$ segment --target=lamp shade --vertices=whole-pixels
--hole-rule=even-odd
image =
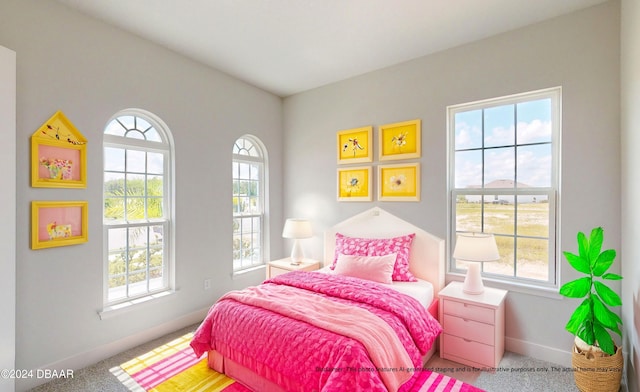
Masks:
[[[287,219],[284,226],[282,234],[283,238],[300,239],[311,238],[313,234],[310,222],[306,220],[300,219]]]
[[[474,234],[458,234],[456,244],[453,256],[456,260],[476,262],[483,262],[496,261],[500,259],[500,257],[494,236],[491,234],[478,233]]]
[[[459,234],[457,237],[453,258],[460,261],[472,262],[468,265],[467,272],[463,285],[463,292],[468,294],[477,295],[484,293],[484,286],[482,280],[479,262],[498,261],[500,257],[495,239],[493,234],[488,234],[480,233],[478,234]]]
[[[302,219],[287,219],[284,226],[282,236],[286,238],[294,239],[291,255],[291,265],[299,265],[304,258],[304,251],[303,251],[300,239],[311,238],[313,235],[310,222]]]

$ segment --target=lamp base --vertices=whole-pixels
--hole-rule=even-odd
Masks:
[[[291,265],[300,265],[302,262],[304,258],[304,253],[301,245],[299,240],[295,238],[290,258],[291,258]]]
[[[475,262],[468,263],[468,268],[463,285],[463,292],[467,294],[474,295],[478,295],[484,293],[484,287],[480,271],[480,264]]]

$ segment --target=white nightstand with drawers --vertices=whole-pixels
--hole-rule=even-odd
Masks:
[[[444,331],[440,337],[440,357],[478,368],[491,367],[497,367],[504,353],[505,315],[503,304],[508,291],[486,287],[484,293],[477,295],[472,295],[462,292],[462,282],[452,282],[439,292],[439,319]]]

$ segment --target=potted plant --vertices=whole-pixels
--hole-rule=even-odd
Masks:
[[[612,331],[621,337],[622,319],[607,307],[621,306],[621,299],[605,282],[623,279],[620,275],[606,272],[614,262],[617,252],[612,249],[602,251],[604,232],[600,226],[591,231],[589,238],[582,232],[577,233],[578,253],[562,252],[573,269],[586,275],[563,285],[560,289],[560,294],[566,297],[584,299],[571,316],[565,327],[566,330],[576,336],[572,356],[572,362],[576,384],[581,391],[619,391],[623,362],[621,348],[615,344],[611,336]]]

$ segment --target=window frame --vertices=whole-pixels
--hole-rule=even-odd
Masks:
[[[268,209],[268,160],[267,151],[260,139],[253,135],[245,134],[235,140],[232,150],[232,219],[234,222],[232,227],[235,227],[235,220],[239,218],[257,218],[260,220],[259,229],[259,245],[260,253],[259,260],[243,267],[242,257],[240,260],[240,266],[236,269],[236,264],[237,260],[234,255],[234,249],[232,245],[232,275],[238,275],[258,269],[264,268],[269,257],[269,252]],[[255,213],[237,214],[233,205],[233,199],[238,197],[235,190],[234,181],[237,179],[242,180],[242,178],[236,178],[233,172],[236,163],[243,164],[259,165],[259,170],[258,187],[259,203],[261,207],[260,211]],[[249,142],[256,153],[255,155],[249,154],[240,154],[236,153],[236,149],[241,150],[245,148],[238,145],[242,141]],[[232,244],[235,241],[235,228],[232,234]],[[253,229],[250,233],[254,233]]]
[[[158,117],[152,113],[139,109],[125,109],[114,114],[107,122],[104,129],[102,146],[103,156],[103,191],[102,195],[103,205],[103,313],[99,314],[103,317],[104,312],[143,303],[150,299],[159,298],[174,292],[175,288],[175,205],[174,201],[175,187],[174,177],[175,169],[174,158],[174,144],[171,132],[166,124]],[[125,220],[105,220],[105,174],[114,171],[106,170],[105,153],[106,148],[116,148],[136,151],[158,153],[163,154],[163,191],[162,202],[163,216],[159,218],[148,218],[129,221]],[[162,226],[163,271],[162,284],[158,288],[150,289],[150,283],[152,279],[148,272],[145,279],[146,289],[141,293],[134,295],[127,295],[110,301],[109,296],[109,230],[114,229],[126,228],[147,227],[148,236],[153,226]],[[162,142],[137,139],[129,137],[106,134],[109,125],[116,119],[131,116],[142,119],[151,125],[158,134]],[[136,174],[153,175],[146,166],[144,173],[135,171]],[[151,248],[147,242],[146,256],[148,261]],[[124,285],[127,293],[133,284],[128,283]],[[123,168],[122,174],[132,173]],[[145,205],[149,195],[144,195]],[[147,263],[146,268],[149,273],[150,265]],[[127,235],[126,247],[129,248]]]
[[[456,214],[456,201],[459,196],[476,195],[483,197],[498,195],[506,195],[513,196],[515,201],[518,196],[525,196],[545,195],[548,199],[549,210],[548,217],[548,281],[517,277],[517,258],[514,251],[514,274],[510,276],[484,271],[484,263],[481,263],[482,278],[500,286],[524,290],[533,289],[537,292],[544,291],[555,292],[559,286],[560,278],[559,236],[560,228],[560,195],[561,151],[562,87],[555,87],[473,102],[447,106],[447,177],[447,192],[448,196],[447,207],[447,240],[449,245],[447,249],[448,259],[446,271],[449,278],[460,279],[466,274],[466,269],[456,268],[456,261],[451,257],[455,244],[457,219]],[[455,117],[457,113],[487,109],[507,105],[516,105],[523,102],[536,101],[542,99],[550,99],[552,129],[551,140],[551,151],[552,161],[549,187],[541,187],[487,188],[456,188],[455,184],[456,128]],[[514,229],[513,237],[528,238],[527,236],[519,236],[517,232],[517,202],[514,202]],[[483,151],[507,146],[484,146],[484,135],[482,146],[475,149]],[[518,144],[516,137],[513,148],[530,145],[526,143]],[[485,203],[481,203],[481,219],[483,219]],[[514,169],[515,182],[518,178],[517,163]],[[482,158],[483,168],[486,161]]]

